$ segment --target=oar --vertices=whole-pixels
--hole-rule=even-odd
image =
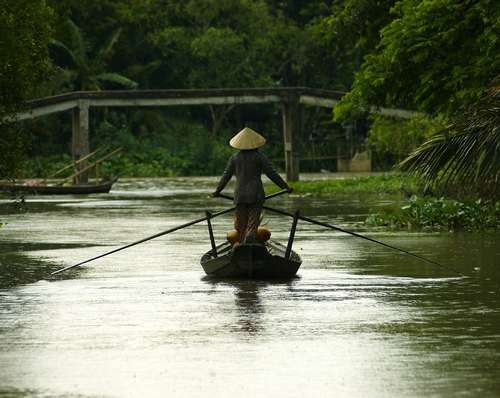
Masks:
[[[266,201],[275,197],[282,195],[286,193],[290,193],[291,191],[285,189],[280,191],[266,196],[264,200]],[[223,194],[218,194],[217,197],[219,197],[230,200],[234,200],[234,198],[230,196]]]
[[[95,260],[139,244],[156,238],[162,236],[207,220],[207,217],[203,217],[178,226],[170,229],[142,239],[118,248],[105,253],[86,260],[81,262],[55,271],[50,274],[54,275],[82,265]],[[234,207],[218,212],[211,214],[210,219],[227,213],[232,211],[236,208]]]
[[[331,224],[315,220],[308,217],[302,216],[298,216],[299,219],[307,222],[335,230],[363,239],[379,244],[383,246],[403,253],[440,267],[444,269],[449,270],[461,276],[466,276],[455,269],[445,266],[435,261],[428,259],[424,257],[405,250],[399,248],[354,232],[335,226]],[[281,210],[273,208],[267,206],[263,206],[263,209],[293,218],[294,214]],[[227,199],[233,199],[229,197],[224,195],[223,195],[220,196]]]
[[[388,248],[392,249],[419,259],[431,264],[438,266],[444,269],[452,271],[457,274],[461,276],[466,276],[458,271],[450,267],[445,266],[437,262],[424,257],[388,244],[363,235],[335,226],[331,224],[315,220],[308,217],[300,216],[299,215],[299,219],[314,224],[345,233],[360,238],[376,243]],[[288,216],[293,218],[295,216],[293,214],[280,210],[272,208],[265,206],[263,206],[264,209],[280,214]]]
[[[162,236],[207,220],[207,216],[199,219],[186,223],[170,229],[142,239],[118,248],[78,263],[55,271],[50,274],[54,275],[82,265],[95,260],[112,254],[117,252],[139,244],[156,238]],[[211,214],[210,219],[227,213],[234,210],[236,208],[234,207],[218,212]],[[265,198],[266,200],[288,192],[287,190],[284,190],[270,195]],[[234,199],[227,196],[221,194],[220,196],[225,198]]]

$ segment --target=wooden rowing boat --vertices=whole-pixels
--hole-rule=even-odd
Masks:
[[[230,243],[226,243],[217,247],[217,255],[214,255],[213,249],[203,255],[200,262],[206,274],[213,277],[226,278],[276,279],[277,278],[287,278],[295,276],[302,263],[300,256],[291,249],[287,258],[286,254],[287,248],[283,245],[274,241],[269,241],[265,244],[241,244],[233,249]]]
[[[15,193],[22,193],[36,195],[69,195],[84,194],[107,193],[111,190],[112,186],[117,180],[117,177],[110,180],[103,180],[95,184],[79,184],[64,186],[60,185],[34,185],[8,184],[0,185],[0,191],[3,191]]]

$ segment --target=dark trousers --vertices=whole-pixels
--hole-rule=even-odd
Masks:
[[[256,236],[258,227],[260,223],[260,218],[262,209],[262,205],[250,204],[237,204],[235,212],[235,220],[234,224],[235,228],[238,233],[238,238],[239,242],[243,242],[249,237],[254,239]]]

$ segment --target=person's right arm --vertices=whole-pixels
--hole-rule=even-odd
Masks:
[[[213,195],[214,196],[218,196],[225,187],[231,178],[234,174],[235,169],[234,160],[234,156],[231,156],[231,157],[228,161],[226,168]]]

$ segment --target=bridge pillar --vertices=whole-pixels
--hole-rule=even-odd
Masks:
[[[300,135],[301,117],[301,107],[298,95],[289,95],[284,101],[282,107],[283,125],[284,150],[286,177],[287,181],[299,181],[299,165],[298,140]]]
[[[77,107],[73,109],[72,120],[72,151],[73,161],[76,161],[84,157],[89,154],[89,101],[79,99]],[[88,183],[88,172],[86,171],[78,175],[75,179],[75,183]],[[87,161],[85,160],[77,165],[75,172],[84,169],[87,165]]]

